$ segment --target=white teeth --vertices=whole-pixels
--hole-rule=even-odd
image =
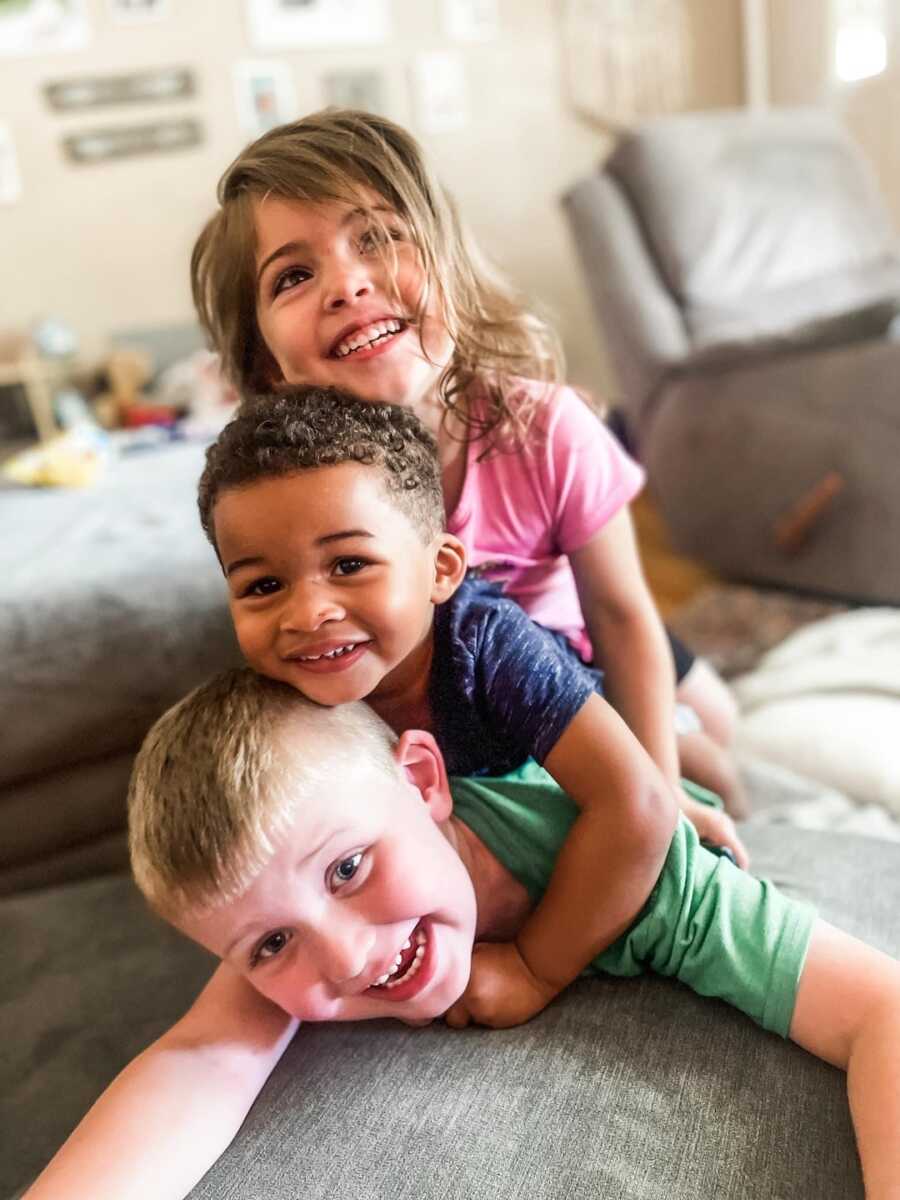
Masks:
[[[336,356],[345,357],[356,350],[369,346],[400,331],[402,327],[400,322],[394,318],[386,321],[373,323],[361,330],[357,331],[339,344],[335,351]]]
[[[402,954],[397,955],[388,973],[378,978],[372,986],[382,986],[389,990],[396,987],[415,975],[419,969],[425,952],[427,937],[423,929],[419,928],[415,933],[416,951],[410,964],[400,980],[391,978],[397,971],[402,961]],[[407,939],[401,950],[410,949],[411,939]]]
[[[343,656],[356,648],[356,644],[347,644],[325,654],[308,656],[298,655],[298,660],[309,662],[314,661],[318,661],[323,658],[332,659]]]

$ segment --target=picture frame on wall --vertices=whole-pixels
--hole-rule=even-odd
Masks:
[[[18,0],[13,4],[0,4],[0,56],[28,56],[81,50],[90,43],[91,29],[85,0]]]
[[[120,24],[134,24],[147,23],[163,19],[170,15],[170,0],[106,0],[108,16],[113,23]]]
[[[56,111],[68,112],[98,107],[138,103],[143,104],[185,99],[193,96],[196,90],[194,72],[188,67],[159,68],[125,74],[86,76],[50,81],[43,85],[44,96],[49,107]]]
[[[469,102],[465,65],[461,56],[453,51],[435,51],[416,54],[410,63],[410,83],[414,108],[418,125],[422,132],[428,134],[446,133],[462,129],[468,124]]]
[[[246,0],[246,12],[250,41],[259,49],[314,48],[331,45],[376,44],[386,42],[390,31],[389,0]]]
[[[355,109],[383,115],[389,115],[386,110],[385,81],[383,73],[375,69],[365,68],[343,68],[328,72],[322,78],[322,101],[324,106],[332,106]]]
[[[293,77],[287,63],[279,60],[243,60],[236,63],[234,69],[235,96],[239,124],[242,132],[250,139],[255,139],[270,129],[293,119],[297,116],[297,100]]]

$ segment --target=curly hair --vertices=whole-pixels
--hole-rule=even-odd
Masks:
[[[478,248],[459,218],[452,200],[433,177],[419,145],[405,130],[383,117],[357,110],[327,109],[271,130],[247,147],[226,170],[218,185],[219,209],[207,223],[194,246],[191,261],[191,285],[198,316],[231,381],[246,395],[278,387],[280,372],[261,335],[257,320],[255,203],[269,195],[314,204],[337,201],[364,207],[375,225],[385,222],[365,196],[374,192],[403,220],[419,253],[427,282],[411,322],[420,330],[429,299],[434,295],[454,347],[437,387],[444,405],[455,412],[470,436],[487,436],[489,443],[512,436],[516,442],[526,435],[541,395],[516,388],[516,376],[553,384],[562,378],[562,355],[559,340],[546,321],[536,315]],[[465,400],[474,383],[484,401],[473,413]],[[383,238],[388,268],[392,263],[390,237]]]
[[[415,415],[400,406],[368,403],[338,389],[305,387],[247,399],[206,452],[206,464],[198,486],[198,504],[202,527],[215,549],[214,508],[222,492],[264,479],[284,476],[303,470],[351,462],[372,466],[380,473],[388,493],[428,541],[443,528],[444,512],[436,443]]]

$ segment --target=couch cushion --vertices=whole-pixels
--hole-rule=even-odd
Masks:
[[[154,719],[192,687],[212,673],[238,661],[220,568],[202,533],[196,509],[196,486],[203,463],[203,447],[198,444],[175,444],[122,458],[92,487],[84,489],[4,489],[2,496],[4,534],[0,547],[0,654],[5,670],[0,687],[0,728],[4,729],[0,785],[135,748]]]
[[[193,1200],[275,1200],[388,1197],[488,1200],[580,1198],[770,1200],[774,1196],[815,1196],[821,1200],[852,1200],[863,1195],[841,1073],[753,1025],[742,1015],[663,979],[581,982],[529,1025],[505,1032],[412,1029],[386,1022],[303,1027],[268,1082],[235,1142],[192,1193]],[[127,1060],[183,1012],[211,967],[209,958],[147,914],[127,877],[115,877],[0,901],[0,1019],[7,1034],[0,1066],[0,1198],[6,1200],[40,1168],[90,1102]],[[893,954],[900,953],[896,913],[900,908],[900,849],[870,840],[750,826],[746,837],[758,868],[790,892],[818,903],[823,915]]]
[[[817,110],[775,110],[767,113],[723,112],[663,118],[649,122],[621,142],[605,165],[630,197],[666,283],[685,310],[686,323],[698,348],[795,334],[799,340],[840,337],[840,329],[819,327],[844,315],[895,302],[900,295],[900,262],[895,235],[872,173],[862,155],[831,115]]]

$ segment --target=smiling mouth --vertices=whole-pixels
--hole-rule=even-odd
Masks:
[[[379,346],[391,340],[407,328],[407,323],[397,318],[390,318],[374,322],[361,328],[344,338],[332,348],[331,355],[339,359],[344,359],[359,351]]]
[[[425,954],[428,939],[425,931],[420,924],[401,948],[388,972],[377,979],[369,988],[374,989],[381,989],[389,991],[403,983],[412,979],[418,972]]]
[[[313,655],[295,655],[291,656],[293,660],[306,663],[324,660],[334,660],[342,657],[350,653],[358,647],[367,643],[348,643],[332,650],[321,654]]]

